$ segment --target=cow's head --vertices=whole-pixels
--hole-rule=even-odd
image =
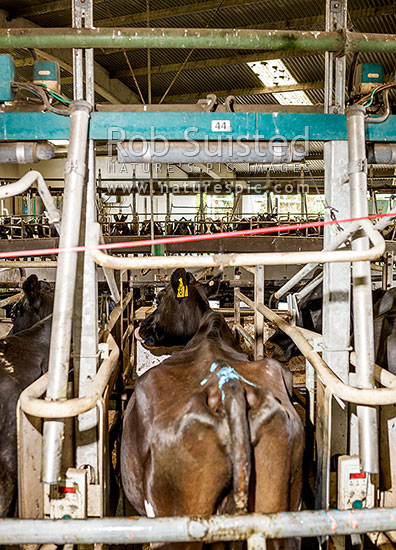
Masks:
[[[9,334],[14,334],[29,328],[52,313],[53,307],[53,294],[50,285],[44,281],[39,281],[36,275],[32,274],[23,283],[23,289],[24,295],[13,307],[11,311],[11,318],[13,322],[13,327]]]
[[[220,282],[220,276],[215,277],[205,284],[201,283],[195,279],[193,275],[180,268],[172,272],[170,284],[157,296],[157,309],[143,321],[139,329],[139,336],[147,346],[162,346],[169,347],[179,345],[185,345],[194,335],[198,329],[204,315],[210,308],[208,298],[216,295],[218,291]]]

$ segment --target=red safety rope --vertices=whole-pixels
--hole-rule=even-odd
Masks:
[[[320,221],[268,227],[236,231],[231,231],[220,233],[214,233],[199,235],[190,235],[178,237],[166,237],[144,240],[101,244],[91,249],[109,250],[132,248],[164,244],[172,244],[219,239],[223,239],[241,236],[245,236],[262,235],[295,230],[319,227],[336,224],[349,223],[356,221],[367,220],[388,217],[396,217],[396,213],[386,213],[382,214],[374,214],[363,217],[338,220]],[[79,246],[72,248],[56,248],[3,252],[0,253],[0,259],[50,255],[56,255],[60,253],[77,252],[82,252],[92,247]]]

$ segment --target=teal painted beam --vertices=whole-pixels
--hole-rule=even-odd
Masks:
[[[194,140],[240,139],[251,140],[258,138],[265,140],[273,139],[326,141],[347,139],[346,120],[345,115],[319,114],[273,113],[177,113],[162,112],[127,113],[96,112],[92,114],[90,129],[90,139],[103,141],[135,138],[179,140],[189,139]],[[67,139],[69,135],[69,118],[51,113],[0,113],[0,140],[32,140]],[[367,141],[396,141],[396,116],[390,116],[385,123],[374,125],[369,123],[366,128]]]

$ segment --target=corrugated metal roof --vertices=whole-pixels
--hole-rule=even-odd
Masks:
[[[209,24],[213,27],[243,27],[278,23],[278,28],[319,29],[323,27],[325,2],[321,0],[278,0],[275,5],[273,0],[250,0],[233,7],[221,7],[214,16],[214,9],[181,15],[175,15],[151,20],[154,27],[204,27]],[[212,91],[223,90],[251,89],[260,87],[261,83],[244,62],[217,65],[212,61],[211,66],[183,70],[177,78],[168,95],[181,96],[194,93],[204,97]],[[365,32],[396,33],[396,8],[393,0],[349,0],[348,6],[351,13],[348,24],[351,30]],[[298,82],[320,82],[324,80],[324,55],[304,55],[282,60]],[[94,0],[94,21],[109,19],[109,10],[113,18],[130,14],[145,13],[147,0]],[[151,66],[175,65],[181,66],[189,51],[178,49],[151,49]],[[110,53],[98,50],[94,53],[98,62],[109,71],[110,75],[128,70],[124,55],[119,52]],[[28,17],[36,24],[46,27],[71,26],[70,10],[57,11]],[[220,59],[252,54],[252,50],[205,50],[195,49],[188,62]],[[160,98],[176,74],[176,70],[169,72],[164,70],[152,75],[152,96]],[[384,64],[385,73],[389,75],[396,69],[396,55],[359,54],[359,62],[380,62]],[[150,0],[150,12],[196,4],[198,0]],[[268,94],[252,94],[247,91],[246,95],[236,98],[239,103],[267,104],[276,102],[275,96]],[[14,0],[2,0],[2,8],[11,11],[17,9],[22,16],[24,7],[41,6],[42,0],[19,0],[16,8]],[[128,56],[133,68],[144,70],[147,66],[147,51],[142,49],[129,51]],[[369,8],[382,8],[388,6],[393,13],[381,15],[370,13],[367,17],[361,12],[356,16],[353,10],[363,10]],[[306,90],[307,95],[313,103],[323,103],[323,89]],[[138,81],[145,96],[147,95],[147,75],[138,75]],[[29,78],[30,67],[18,67],[18,73],[24,78]],[[120,79],[135,92],[135,85],[131,77],[126,76]],[[15,57],[28,57],[26,50],[13,50]],[[71,94],[71,85],[63,85],[63,92]],[[178,98],[178,103],[197,101],[183,98]],[[353,56],[347,56],[348,70]],[[147,22],[141,21],[134,26],[145,26]],[[205,0],[201,2],[204,10]]]

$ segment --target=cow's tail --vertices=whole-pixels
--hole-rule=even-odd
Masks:
[[[251,470],[251,447],[248,418],[247,403],[245,392],[241,382],[242,378],[231,366],[221,366],[216,363],[216,373],[218,377],[218,383],[230,433],[230,440],[228,444],[228,453],[232,461],[233,479],[233,490],[236,513],[244,513],[248,511],[248,503],[249,485]]]

